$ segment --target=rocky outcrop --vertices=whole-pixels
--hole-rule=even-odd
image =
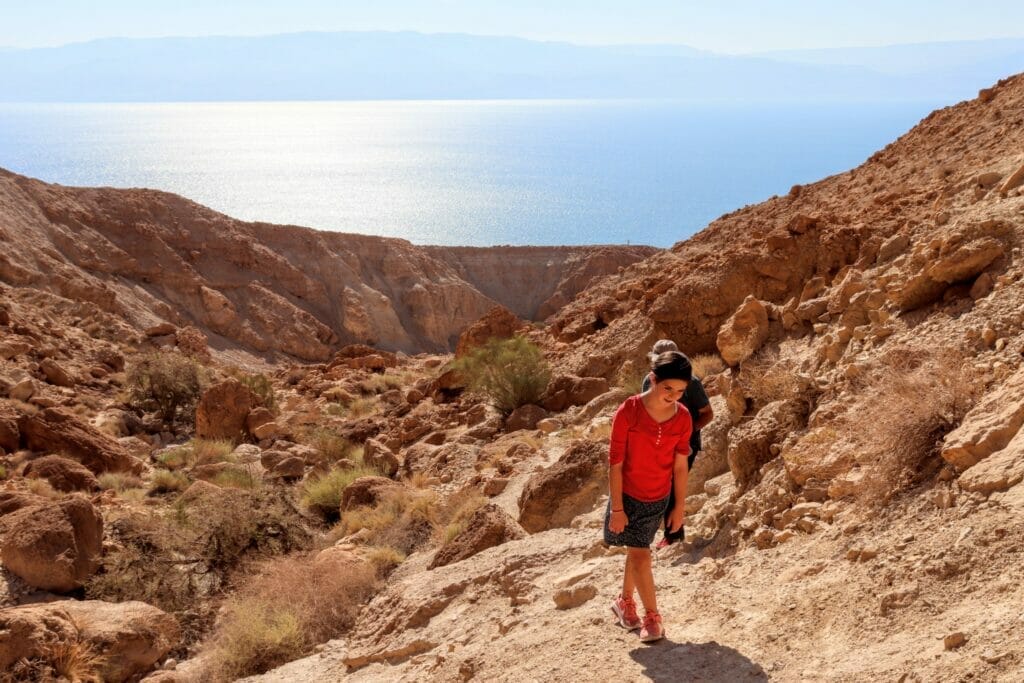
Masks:
[[[204,392],[197,405],[195,420],[197,437],[205,439],[226,439],[237,443],[243,441],[248,436],[247,421],[250,414],[258,405],[258,399],[247,387],[237,380],[229,379],[211,387]]]
[[[607,488],[607,466],[608,450],[607,443],[582,440],[573,443],[563,454],[556,463],[536,474],[528,481],[519,498],[519,522],[530,534],[567,525],[578,515],[592,510],[598,498]]]
[[[48,501],[24,507],[0,518],[0,558],[4,566],[32,586],[61,594],[73,590],[98,569],[103,535],[103,519],[85,496],[74,495],[59,501]]]
[[[457,358],[464,356],[472,349],[484,344],[492,338],[503,339],[511,337],[526,326],[524,322],[518,318],[510,311],[503,307],[499,306],[492,309],[485,315],[471,325],[460,335],[455,354]]]
[[[473,513],[467,521],[465,530],[444,544],[435,554],[429,565],[431,569],[463,560],[489,548],[514,540],[524,538],[526,534],[516,521],[497,505],[486,504]]]
[[[729,468],[739,486],[745,487],[753,480],[762,466],[781,452],[781,444],[787,437],[803,427],[806,416],[806,404],[798,400],[781,400],[770,403],[760,410],[754,418],[730,430],[727,457]]]
[[[610,388],[609,383],[605,378],[597,377],[579,377],[571,375],[559,375],[550,381],[541,400],[542,407],[551,412],[560,412],[571,406],[584,405],[593,399],[607,392]]]
[[[942,458],[959,470],[966,470],[1006,447],[1024,427],[1024,368],[1021,368],[997,389],[982,399],[964,418],[961,424],[945,437],[942,452]]]
[[[23,415],[18,424],[25,445],[32,450],[63,454],[76,459],[95,474],[111,471],[120,471],[138,473],[143,465],[118,443],[79,419],[72,413],[62,408],[48,408],[35,415]]]
[[[768,337],[768,315],[763,303],[752,297],[747,297],[743,303],[723,325],[717,336],[716,342],[719,352],[726,363],[733,366],[738,365],[756,352]]]

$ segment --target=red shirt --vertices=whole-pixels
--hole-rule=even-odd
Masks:
[[[677,404],[676,415],[662,423],[656,422],[647,411],[639,395],[634,395],[623,402],[614,416],[610,440],[609,465],[623,463],[623,492],[633,498],[645,502],[653,502],[665,498],[671,491],[673,470],[676,454],[686,457],[689,453],[689,442],[692,429],[692,420],[688,410]]]

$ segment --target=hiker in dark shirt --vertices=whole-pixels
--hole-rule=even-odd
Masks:
[[[713,420],[713,411],[701,380],[694,376],[687,386],[686,390],[679,401],[687,408],[691,415],[693,425],[693,429],[690,440],[690,453],[688,457],[688,469],[692,469],[693,464],[702,446],[700,430]],[[685,534],[685,528],[681,527],[674,533],[670,532],[670,527],[666,518],[664,538],[657,544],[656,548],[661,548],[683,539]],[[668,351],[678,351],[678,347],[672,340],[662,339],[655,343],[649,356],[653,357]],[[647,391],[651,383],[650,374],[644,378],[641,391]],[[668,504],[671,511],[674,500]]]

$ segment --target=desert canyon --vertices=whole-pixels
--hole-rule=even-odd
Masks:
[[[402,240],[238,221],[174,195],[157,191],[62,187],[0,170],[0,681],[548,681],[1021,681],[1024,675],[1024,76],[1018,74],[932,115],[858,167],[731,213],[666,251],[640,246],[459,248],[418,246]],[[635,386],[652,342],[668,337],[694,358],[716,412],[688,483],[686,541],[655,552],[655,574],[668,638],[650,646],[614,625],[609,608],[621,575],[622,554],[601,542],[610,415]],[[491,340],[517,335],[540,348],[551,378],[537,402],[503,413],[472,391],[451,364]],[[163,358],[196,369],[194,399],[160,412],[137,399]]]

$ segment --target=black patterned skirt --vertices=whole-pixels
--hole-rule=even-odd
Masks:
[[[611,512],[611,504],[610,499],[607,506],[604,520],[604,542],[612,546],[623,546],[639,548],[648,548],[652,543],[659,528],[663,522],[664,516],[669,504],[669,495],[659,501],[649,502],[639,501],[623,493],[623,508],[628,520],[625,529],[620,533],[616,534],[611,532],[609,528]]]

